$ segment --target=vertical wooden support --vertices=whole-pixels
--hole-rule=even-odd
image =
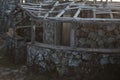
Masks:
[[[32,45],[35,41],[35,32],[36,26],[32,20],[31,32],[32,33],[31,40]]]
[[[18,43],[16,35],[16,30],[15,19],[12,19],[12,23],[13,31],[13,37],[14,43],[13,44],[14,46],[12,48],[14,47],[14,58],[13,56],[14,59],[14,63],[17,64],[18,64],[19,60],[19,56],[18,47]]]
[[[18,48],[16,36],[15,25],[13,22],[13,26],[14,36],[14,47],[15,51],[14,55],[16,56],[14,56],[15,64],[19,63],[18,62],[18,56],[19,56],[18,52]]]
[[[57,45],[60,45],[61,43],[62,38],[61,40],[62,32],[62,23],[61,22],[57,22],[55,28],[55,35],[54,33],[55,37],[54,41],[55,43],[53,44]]]
[[[94,4],[96,4],[96,0],[94,0]]]
[[[107,5],[108,4],[108,0],[106,0]]]
[[[93,13],[93,18],[96,18],[96,10],[94,8]]]
[[[27,1],[25,0],[20,0],[20,3],[23,4]]]
[[[23,2],[23,0],[20,0],[21,5]]]
[[[73,22],[71,26],[70,39],[70,46],[72,47],[76,47],[76,30],[77,26],[78,26],[76,22]]]

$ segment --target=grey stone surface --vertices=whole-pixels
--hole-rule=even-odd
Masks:
[[[90,60],[91,59],[91,55],[87,53],[83,53],[82,55],[82,59],[85,60]]]
[[[90,25],[83,26],[79,26],[76,30],[77,30],[76,33],[76,43],[77,47],[81,47],[88,48],[88,47],[93,48],[119,48],[120,39],[119,36],[120,34],[119,29],[119,27],[120,29],[119,24],[115,24],[117,25],[113,24],[115,23],[111,24],[112,23],[104,25],[100,26]]]
[[[98,35],[100,36],[104,36],[104,34],[105,34],[103,30],[98,30]]]
[[[117,27],[115,25],[111,26],[113,25],[109,25],[108,27],[107,25],[107,31],[112,31]]]
[[[29,55],[28,58],[28,62],[30,66],[34,65],[33,63],[37,64],[46,70],[50,69],[49,70],[56,68],[56,70],[61,74],[65,72],[63,71],[66,71],[68,67],[77,67],[84,62],[89,62],[91,64],[92,62],[95,66],[96,63],[96,65],[101,64],[99,65],[112,64],[120,64],[119,61],[120,63],[120,57],[117,56],[120,56],[118,53],[118,55],[112,54],[113,55],[109,54],[105,54],[103,53],[99,54],[92,52],[92,53],[80,51],[65,50],[59,49],[54,49],[37,46],[32,45],[28,45],[28,51]],[[97,54],[96,56],[94,55]],[[46,57],[48,58],[45,58]]]
[[[105,64],[109,64],[110,63],[108,59],[109,58],[103,58],[100,60],[100,64],[104,65]]]

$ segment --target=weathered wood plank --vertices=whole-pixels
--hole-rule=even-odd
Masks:
[[[78,16],[80,13],[81,8],[80,7],[74,15],[73,18],[79,17]]]

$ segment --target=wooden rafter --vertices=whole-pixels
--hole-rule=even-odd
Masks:
[[[96,3],[90,4],[86,2],[74,2],[76,1],[71,2],[61,3],[58,1],[56,2],[49,3],[35,4],[31,3],[23,4],[19,4],[19,7],[27,13],[33,18],[36,18],[41,20],[41,19],[45,20],[44,19],[52,20],[63,21],[82,21],[80,20],[85,21],[120,21],[120,18],[115,18],[113,14],[115,14],[120,15],[120,3],[109,2],[108,1],[106,6],[103,6],[106,4],[102,3],[104,4],[101,3],[99,4],[95,2]],[[92,15],[93,13],[93,17],[91,18],[86,17],[86,16],[83,18],[79,17],[79,16],[81,12],[81,10],[89,10],[93,12]],[[109,14],[110,16],[107,18],[101,17],[103,18],[99,17],[96,17],[97,14],[101,15],[101,16],[105,14]],[[77,12],[74,12],[73,16],[65,16],[64,14],[66,13],[70,15],[71,15],[71,14],[74,9]],[[54,16],[49,16],[49,14],[52,14],[50,13],[54,13]],[[50,5],[51,7],[48,10],[48,8]],[[61,6],[65,6],[66,7],[61,7]],[[81,13],[85,14],[84,12]],[[42,15],[37,15],[40,14]],[[64,16],[62,16],[63,14]]]

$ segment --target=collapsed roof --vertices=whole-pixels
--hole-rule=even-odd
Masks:
[[[39,21],[43,20],[60,21],[64,22],[75,21],[79,22],[82,21],[120,21],[120,3],[114,2],[104,3],[106,2],[99,2],[95,3],[90,1],[79,2],[77,1],[65,2],[53,1],[55,2],[43,3],[37,3],[39,4],[29,3],[19,4],[18,6],[28,14],[26,15],[29,15],[32,19],[41,20]]]

